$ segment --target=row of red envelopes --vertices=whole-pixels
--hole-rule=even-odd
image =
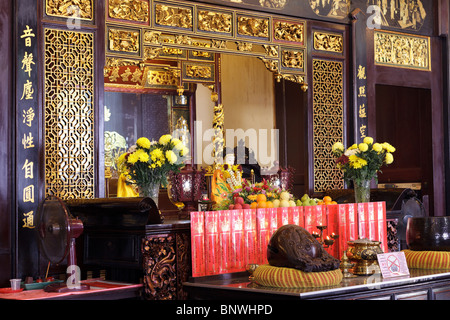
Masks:
[[[365,238],[376,241],[380,241],[382,250],[387,253],[387,238],[386,209],[385,202],[370,202],[369,203],[284,207],[274,208],[247,209],[195,212],[190,212],[191,230],[192,275],[194,277],[233,272],[245,271],[247,264],[267,264],[267,246],[273,233],[282,225],[291,224],[298,225],[306,229],[309,233],[318,232],[317,226],[327,226],[323,233],[324,238],[334,233],[337,237],[334,244],[325,250],[338,259],[341,259],[343,253],[348,247],[347,241],[351,241]]]

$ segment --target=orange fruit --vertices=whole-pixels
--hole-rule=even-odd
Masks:
[[[317,205],[323,205],[324,203],[324,201],[320,200],[317,202]]]
[[[266,201],[267,199],[265,194],[258,194],[256,200],[258,202],[262,201]]]
[[[333,199],[329,196],[325,196],[323,199],[324,202],[331,202],[332,200]]]
[[[257,202],[252,202],[251,205],[251,209],[256,209],[257,207]]]
[[[266,201],[266,207],[269,208],[273,208],[274,206],[274,204],[270,201]]]
[[[331,204],[337,204],[337,202],[335,201],[331,201],[330,205]]]
[[[257,204],[257,208],[267,208],[267,204],[266,201],[258,201]]]

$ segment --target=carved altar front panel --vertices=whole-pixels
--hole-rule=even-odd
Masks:
[[[188,233],[174,233],[155,235],[148,235],[142,241],[143,262],[144,276],[144,297],[149,300],[179,300],[186,299],[186,294],[182,289],[182,282],[185,282],[191,274],[190,247],[190,237]]]

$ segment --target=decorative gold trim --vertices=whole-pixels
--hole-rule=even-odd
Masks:
[[[144,23],[148,23],[150,19],[149,18],[149,0],[108,0],[108,6],[107,10],[109,18],[113,19],[126,20],[133,22]]]
[[[343,44],[344,46],[343,35],[325,32],[314,31],[313,35],[314,41],[314,50],[320,51],[324,51],[336,53],[343,53]]]
[[[430,56],[430,37],[383,31],[374,31],[374,61],[376,65],[380,65],[403,68],[427,71],[431,71]]]
[[[86,0],[82,1],[72,0],[45,0],[45,11],[48,16],[60,17],[65,18],[77,18],[81,20],[93,21],[93,12],[94,11],[93,0]]]

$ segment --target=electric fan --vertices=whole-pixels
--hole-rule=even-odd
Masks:
[[[55,196],[48,196],[41,204],[37,216],[37,227],[39,243],[43,255],[53,264],[61,264],[67,257],[68,270],[80,270],[76,266],[76,259],[75,240],[83,233],[83,224],[81,220],[72,217],[64,202],[59,198]],[[66,283],[59,283],[51,284],[45,287],[43,291],[50,292],[66,292],[84,290],[90,289],[88,285],[79,283],[79,275],[75,274],[70,271]]]

